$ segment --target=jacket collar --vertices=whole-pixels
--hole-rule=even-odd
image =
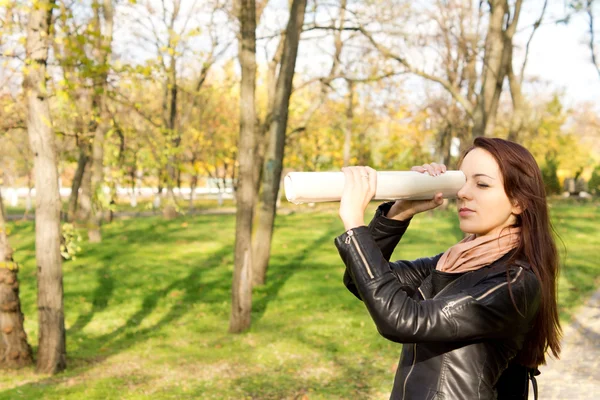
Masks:
[[[489,265],[474,271],[470,271],[463,274],[458,278],[451,282],[444,288],[434,296],[433,295],[432,274],[430,273],[422,282],[418,289],[420,296],[425,300],[439,297],[442,294],[450,294],[475,285],[484,279],[490,274],[500,272],[506,270],[506,263],[514,253],[516,250],[513,249]],[[520,260],[515,263],[525,267],[529,265]]]

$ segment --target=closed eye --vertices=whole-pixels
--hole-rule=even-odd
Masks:
[[[477,184],[478,187],[482,187],[486,188],[490,186],[485,184],[479,183],[481,184]]]

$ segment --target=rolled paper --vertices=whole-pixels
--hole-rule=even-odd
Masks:
[[[431,176],[427,173],[422,173],[414,171],[377,171],[377,186],[374,200],[395,200],[399,199],[420,200],[432,199],[436,193],[442,193],[444,198],[455,198],[459,190],[466,183],[466,177],[462,171],[448,171],[438,176]],[[289,172],[284,179],[284,188],[287,200],[295,204],[319,202],[329,202],[340,201],[344,187],[345,177],[344,172]]]

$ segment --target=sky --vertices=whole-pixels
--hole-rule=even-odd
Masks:
[[[575,15],[568,24],[547,23],[539,28],[532,41],[526,71],[527,77],[536,77],[549,82],[551,88],[564,90],[567,101],[572,104],[584,101],[594,102],[600,105],[600,76],[592,63],[588,40],[587,21],[584,15]],[[548,5],[546,21],[552,21],[558,19],[565,14],[564,1],[551,0]],[[541,8],[534,9],[527,7],[523,14],[522,26],[536,19]],[[600,26],[600,21],[595,21],[597,27]],[[596,7],[600,10],[600,5],[597,1]],[[595,13],[600,17],[600,11]],[[534,3],[542,3],[539,0]],[[521,42],[523,38],[521,34]]]

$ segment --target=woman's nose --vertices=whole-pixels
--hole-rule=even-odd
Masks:
[[[468,196],[468,186],[466,182],[459,190],[457,193],[457,197],[460,199],[467,198]]]

